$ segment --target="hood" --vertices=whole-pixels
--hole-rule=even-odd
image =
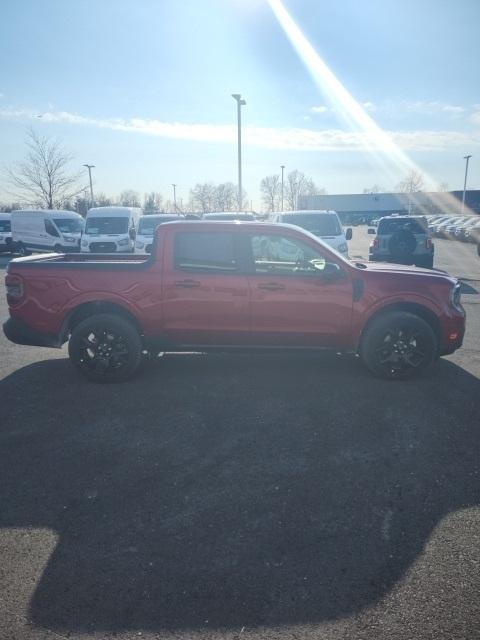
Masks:
[[[406,265],[390,263],[381,263],[358,260],[352,260],[353,265],[361,265],[360,269],[371,272],[395,273],[447,278],[454,282],[457,280],[445,271],[437,269],[430,269]]]

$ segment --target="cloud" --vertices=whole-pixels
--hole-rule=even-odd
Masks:
[[[480,110],[479,110],[471,114],[470,119],[471,122],[476,125],[480,125]],[[478,105],[479,109],[480,109],[480,105]]]
[[[447,104],[442,107],[442,111],[454,114],[460,114],[465,112],[466,110],[465,108],[461,106],[449,105]]]
[[[313,106],[310,108],[310,112],[317,114],[320,114],[325,113],[329,110],[328,107],[321,105],[317,106]]]
[[[224,125],[218,124],[167,122],[153,119],[135,118],[126,119],[120,118],[99,119],[63,111],[50,111],[42,114],[41,123],[65,123],[74,126],[92,127],[172,139],[210,143],[235,144],[237,139],[237,127],[233,124]],[[382,148],[364,133],[334,129],[285,128],[261,127],[246,125],[243,129],[243,138],[246,145],[270,149],[314,151],[361,151],[367,147],[380,152],[389,150]],[[405,151],[441,151],[455,146],[480,145],[480,132],[469,134],[464,132],[415,130],[417,131],[386,131],[387,135]],[[37,112],[26,109],[0,110],[0,119],[24,119],[36,117]]]

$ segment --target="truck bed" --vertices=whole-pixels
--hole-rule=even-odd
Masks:
[[[40,254],[33,256],[18,258],[10,261],[11,266],[17,268],[53,267],[72,268],[109,268],[113,267],[126,268],[144,267],[153,260],[152,255],[118,254],[71,253],[65,254],[52,253],[50,254]]]

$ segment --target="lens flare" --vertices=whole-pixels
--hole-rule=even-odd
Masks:
[[[364,149],[371,156],[373,161],[392,182],[398,181],[398,176],[407,174],[413,171],[421,173],[424,177],[427,188],[434,190],[435,181],[410,159],[407,155],[374,120],[347,90],[316,51],[287,10],[281,0],[266,0],[291,44],[304,64],[325,98],[348,128],[360,134]],[[412,194],[411,205],[426,214],[441,212],[454,214],[461,214],[461,205],[458,200],[448,193],[439,193],[430,197],[430,206],[426,205],[420,198]],[[464,214],[474,214],[466,206]]]

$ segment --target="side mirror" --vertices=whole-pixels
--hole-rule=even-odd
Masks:
[[[323,281],[329,283],[337,281],[343,279],[344,274],[340,267],[336,263],[330,262],[326,262],[324,268],[321,272],[321,277]]]
[[[352,229],[351,228],[347,228],[345,234],[346,239],[347,241],[352,239],[353,233]]]
[[[375,235],[376,233],[375,229],[373,228],[368,228],[367,234],[368,233],[370,235]]]
[[[129,236],[131,240],[135,240],[136,236],[136,232],[135,228],[131,227],[129,231]]]

